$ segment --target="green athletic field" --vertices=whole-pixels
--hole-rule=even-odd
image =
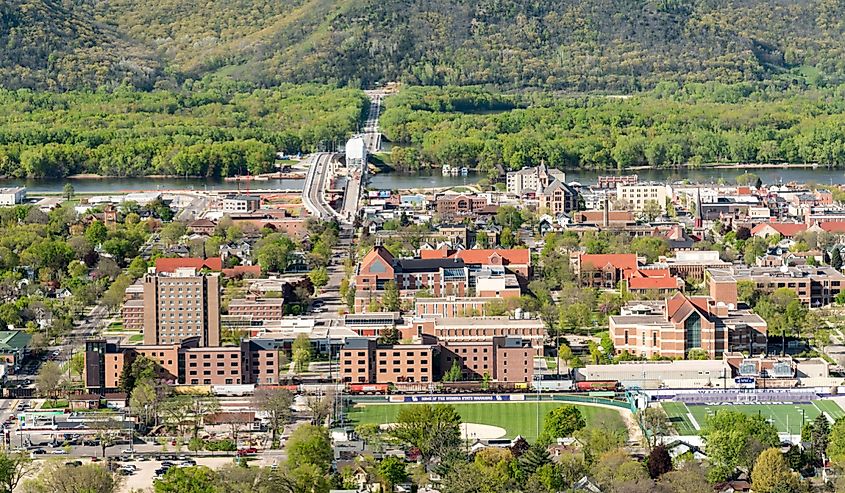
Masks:
[[[845,416],[845,412],[836,402],[829,400],[818,400],[808,404],[758,404],[738,405],[734,404],[713,406],[703,405],[688,405],[678,402],[664,402],[662,405],[674,427],[679,435],[697,435],[706,424],[709,417],[721,409],[736,411],[751,415],[759,414],[770,420],[780,432],[787,432],[798,435],[802,425],[802,409],[804,422],[814,420],[819,414],[824,413],[833,420]]]
[[[538,436],[537,418],[538,402],[484,402],[482,403],[461,403],[451,404],[461,416],[463,422],[490,425],[503,428],[507,431],[506,438],[512,438],[520,434],[532,443]],[[359,403],[347,411],[347,418],[353,425],[369,423],[382,424],[395,422],[399,410],[404,406],[410,406],[419,404],[379,404]],[[587,422],[588,426],[601,426],[619,429],[628,433],[619,411],[607,408],[576,404]],[[544,417],[551,409],[570,403],[564,402],[539,402],[540,431]]]

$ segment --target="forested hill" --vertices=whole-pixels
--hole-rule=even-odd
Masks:
[[[146,46],[124,39],[118,31],[95,22],[90,8],[74,6],[69,1],[39,0],[2,0],[0,4],[0,86],[11,88],[30,87],[59,90],[125,83],[141,88],[151,87],[163,74],[163,65]]]
[[[198,3],[179,0],[8,0],[0,4],[0,83],[8,86],[94,86],[107,81],[127,81],[142,87],[158,81],[165,83],[217,73],[266,85],[303,81],[360,86],[394,80],[418,84],[494,84],[507,88],[540,87],[577,91],[633,92],[650,87],[660,80],[729,82],[775,78],[804,78],[813,83],[845,81],[845,0],[262,0],[210,0]]]

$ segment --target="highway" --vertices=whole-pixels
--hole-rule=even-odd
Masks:
[[[329,206],[325,199],[325,188],[327,181],[327,174],[330,162],[333,157],[333,153],[316,153],[308,156],[307,160],[310,164],[302,193],[303,204],[311,215],[323,220],[328,220],[334,218],[340,219],[339,214]]]

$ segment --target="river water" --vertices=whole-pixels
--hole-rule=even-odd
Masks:
[[[104,194],[128,192],[183,189],[194,190],[238,190],[238,183],[219,179],[177,178],[140,178],[114,178],[57,180],[53,179],[35,180],[0,180],[0,187],[17,186],[26,186],[29,193],[61,192],[65,183],[72,183],[76,192],[84,193],[100,193]],[[739,169],[712,168],[672,170],[645,170],[629,171],[623,174],[637,174],[641,181],[675,182],[685,180],[695,183],[733,182],[737,176],[747,171],[755,174],[768,184],[795,182],[823,184],[845,184],[845,169],[815,168],[759,168],[750,167]],[[472,172],[467,176],[444,176],[437,170],[427,170],[412,174],[394,172],[377,174],[370,178],[369,187],[376,189],[401,189],[446,187],[475,184],[481,177]],[[289,179],[276,179],[265,181],[252,181],[249,187],[253,190],[277,189],[288,190],[302,190],[305,180]],[[596,182],[598,176],[615,173],[604,171],[570,170],[565,172],[567,181],[575,181],[588,185]],[[239,188],[244,189],[246,184],[241,183]]]

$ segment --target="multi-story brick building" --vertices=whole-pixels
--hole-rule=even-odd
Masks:
[[[585,254],[579,253],[572,256],[571,261],[576,277],[580,280],[581,285],[586,287],[615,289],[619,282],[627,279],[639,269],[639,263],[636,254]]]
[[[720,358],[724,353],[737,351],[762,352],[766,351],[767,325],[762,318],[748,310],[739,308],[713,296],[686,296],[680,292],[668,300],[656,302],[635,301],[623,308],[620,315],[610,316],[609,328],[617,353],[625,352],[644,357],[660,356],[674,358],[685,358],[692,349],[701,349],[711,358]],[[730,297],[730,290],[723,284],[717,294]],[[733,298],[737,294],[734,283]]]
[[[458,194],[441,194],[436,197],[435,202],[435,210],[443,219],[450,219],[458,217],[472,216],[484,211],[488,211],[489,202],[487,197],[478,195]]]
[[[220,341],[220,295],[219,274],[198,274],[195,269],[180,269],[167,273],[148,274],[143,278],[144,294],[144,344],[150,345],[167,344],[176,344],[187,338],[198,337],[201,346],[218,346]]]
[[[845,289],[845,276],[839,271],[829,266],[820,266],[800,265],[802,266],[758,267],[734,267],[730,269],[710,269],[707,274],[716,277],[729,277],[736,281],[749,280],[753,282],[757,290],[766,293],[771,293],[778,289],[785,288],[792,290],[797,294],[799,300],[806,305],[812,307],[826,306],[834,302],[837,295]]]
[[[247,296],[249,297],[232,299],[229,303],[228,312],[229,316],[239,316],[245,319],[264,320],[281,320],[284,315],[284,302],[283,298],[262,298],[254,296]]]
[[[468,290],[469,280],[469,271],[461,259],[395,259],[384,247],[375,247],[360,263],[355,277],[356,295],[356,312],[366,309],[371,300],[381,299],[388,281],[394,281],[400,291],[413,293],[422,290],[429,290],[433,296],[465,296]]]
[[[281,344],[276,340],[253,339],[242,342],[240,346],[229,346],[207,347],[199,345],[199,339],[195,337],[174,344],[125,346],[103,340],[90,340],[86,342],[85,361],[83,380],[87,389],[102,393],[119,388],[124,369],[139,357],[146,357],[156,364],[157,380],[166,384],[207,385],[279,384]]]
[[[401,336],[406,339],[413,339],[428,336],[434,337],[444,345],[459,342],[484,342],[489,341],[496,337],[516,337],[529,342],[536,356],[542,356],[546,334],[545,326],[542,320],[534,318],[513,318],[505,316],[495,317],[465,317],[455,318],[437,317],[425,319],[415,319],[407,326],[399,328]]]
[[[459,366],[463,380],[480,380],[486,375],[496,382],[527,382],[533,380],[533,360],[535,353],[529,342],[517,337],[500,337],[477,342],[445,342],[429,337],[420,338],[423,343],[390,345],[380,345],[371,339],[349,339],[340,354],[340,373],[342,382],[355,383],[432,383],[440,380],[443,374],[455,364]]]

